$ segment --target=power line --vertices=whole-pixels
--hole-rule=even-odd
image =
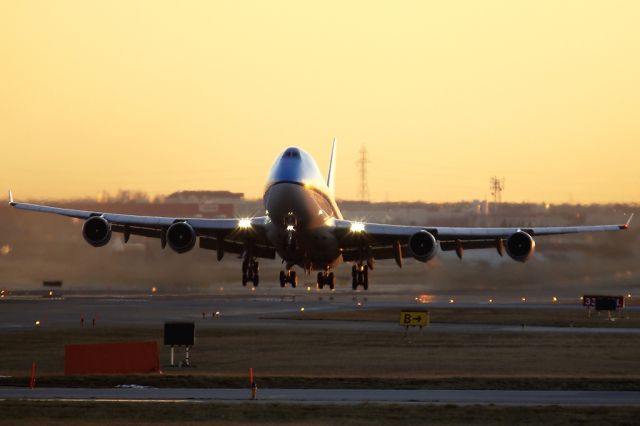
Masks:
[[[364,145],[359,152],[360,156],[356,163],[359,169],[360,179],[359,192],[361,201],[369,201],[369,191],[367,179],[367,164],[370,163],[369,159],[367,157],[368,153]]]
[[[502,180],[498,179],[497,177],[493,176],[490,180],[490,188],[491,194],[494,198],[494,203],[502,203],[502,192],[505,187],[505,179],[503,176]]]

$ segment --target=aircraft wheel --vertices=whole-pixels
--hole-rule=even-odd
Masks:
[[[256,287],[259,285],[259,276],[256,272],[253,276],[253,286]]]
[[[352,279],[352,290],[356,291],[358,287],[358,283],[357,278],[355,275]]]
[[[242,275],[242,285],[245,286],[247,285],[248,279],[247,275],[248,274],[244,273]]]
[[[330,272],[328,276],[328,282],[330,290],[334,290],[335,288],[335,276],[333,272]]]
[[[279,277],[280,285],[283,289],[285,286],[287,281],[287,277],[285,271],[282,271],[281,269]]]
[[[295,271],[291,271],[290,273],[290,277],[289,277],[292,288],[296,288],[298,283],[298,279],[297,274]]]
[[[324,278],[322,272],[318,272],[317,277],[317,285],[319,289],[323,289],[324,285]]]
[[[259,270],[259,262],[255,261],[257,262],[254,262],[253,269],[254,273],[257,274]]]

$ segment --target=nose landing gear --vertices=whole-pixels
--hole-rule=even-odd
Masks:
[[[286,272],[283,270],[280,271],[280,286],[284,288],[285,287],[287,283],[291,284],[292,288],[296,288],[298,283],[298,279],[296,271],[292,270],[293,269],[288,269]]]
[[[330,290],[334,290],[335,288],[335,276],[333,272],[323,271],[325,272],[318,272],[317,277],[317,285],[319,289],[323,289],[325,285],[329,286]]]
[[[359,262],[352,266],[352,288],[355,292],[359,286],[362,286],[364,290],[368,290],[369,281],[368,276],[369,265]]]
[[[245,287],[250,280],[255,288],[259,285],[259,263],[252,257],[248,257],[243,260],[242,265],[242,285]]]

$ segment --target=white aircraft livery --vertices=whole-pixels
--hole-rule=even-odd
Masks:
[[[218,260],[222,259],[225,253],[238,254],[242,259],[242,285],[250,282],[257,287],[259,282],[259,258],[275,259],[278,255],[287,269],[280,271],[279,285],[297,287],[298,279],[294,266],[299,266],[308,274],[317,270],[317,286],[335,288],[335,276],[331,270],[342,262],[352,262],[352,289],[369,288],[369,272],[374,266],[374,260],[393,259],[401,268],[405,257],[412,257],[421,262],[429,262],[439,250],[454,251],[461,259],[465,249],[495,248],[500,256],[506,254],[516,261],[524,262],[532,256],[535,250],[534,237],[549,235],[626,230],[629,226],[633,214],[625,224],[617,225],[553,227],[511,227],[489,228],[465,227],[411,226],[368,223],[344,219],[335,201],[336,142],[334,138],[327,178],[325,182],[313,158],[301,148],[289,147],[277,156],[268,176],[263,198],[265,215],[260,217],[231,219],[218,219],[142,216],[78,210],[15,202],[9,191],[10,205],[18,209],[57,214],[85,220],[82,230],[83,238],[93,247],[101,247],[109,242],[113,232],[123,233],[125,243],[134,235],[160,239],[162,249],[167,245],[177,253],[184,253],[193,249],[197,244],[200,248],[216,251]]]

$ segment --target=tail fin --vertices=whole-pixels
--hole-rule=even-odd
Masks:
[[[335,179],[336,159],[337,141],[335,137],[334,137],[332,145],[332,149],[331,151],[329,168],[327,178],[327,185],[331,192],[335,194]]]

